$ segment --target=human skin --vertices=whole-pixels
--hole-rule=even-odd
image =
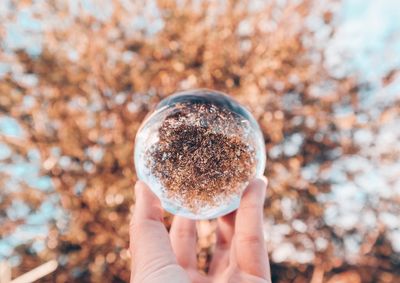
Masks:
[[[195,221],[180,217],[175,215],[169,234],[163,223],[163,211],[159,200],[143,182],[139,181],[135,184],[136,204],[130,227],[130,251],[132,256],[131,273],[131,282],[139,283],[164,283],[169,282],[184,283],[188,282],[203,283],[217,282],[222,283],[230,282],[234,283],[245,282],[253,283],[271,282],[270,270],[268,256],[263,235],[263,205],[267,183],[267,179],[256,179],[251,182],[243,194],[240,206],[237,211],[222,217],[218,218],[217,240],[215,249],[208,274],[203,274],[197,271],[196,248],[196,230]]]

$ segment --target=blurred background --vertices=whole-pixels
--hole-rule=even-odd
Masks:
[[[204,87],[226,92],[248,107],[257,119],[264,133],[268,160],[265,174],[270,180],[265,209],[265,234],[271,261],[273,282],[400,282],[400,2],[396,0],[268,0],[227,1],[185,0],[132,1],[126,0],[0,0],[0,260],[1,282],[7,282],[47,262],[48,274],[37,282],[129,282],[128,224],[134,205],[133,184],[136,177],[133,164],[133,143],[136,131],[144,117],[158,101],[178,90]],[[215,240],[213,221],[204,221],[199,224],[200,236],[198,247],[199,268],[206,270]],[[171,215],[165,214],[166,224],[170,224]]]

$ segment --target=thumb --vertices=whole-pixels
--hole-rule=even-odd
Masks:
[[[136,203],[133,218],[132,216],[130,227],[130,251],[132,255],[132,279],[136,271],[140,270],[140,277],[153,273],[172,264],[176,264],[176,260],[171,247],[168,233],[163,223],[163,211],[159,200],[150,190],[144,182],[138,181],[135,186]]]

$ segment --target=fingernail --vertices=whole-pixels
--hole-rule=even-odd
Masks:
[[[262,177],[258,177],[254,179],[253,179],[252,183],[253,183],[257,186],[264,187],[262,188],[266,189],[268,183],[268,179],[264,176],[260,176]]]
[[[268,180],[266,176],[261,176],[260,179],[261,180],[265,183],[265,187],[267,187],[268,183]]]
[[[138,180],[137,181],[135,184],[135,189],[134,187],[135,193],[136,199],[138,195],[139,196],[142,191],[144,187],[144,183],[142,181]]]
[[[251,190],[252,191],[254,195],[258,195],[254,197],[256,197],[262,199],[264,199],[266,193],[266,189],[267,183],[265,179],[266,178],[258,177],[251,181],[248,188],[245,193],[247,192],[250,193]],[[250,189],[250,191],[248,190]]]

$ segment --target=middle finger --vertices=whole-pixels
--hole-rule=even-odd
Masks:
[[[217,220],[218,225],[217,228],[217,240],[212,260],[210,265],[209,274],[212,275],[220,273],[223,270],[229,265],[229,251],[231,246],[232,240],[234,233],[235,218],[236,212],[233,212],[229,214],[222,217]]]

